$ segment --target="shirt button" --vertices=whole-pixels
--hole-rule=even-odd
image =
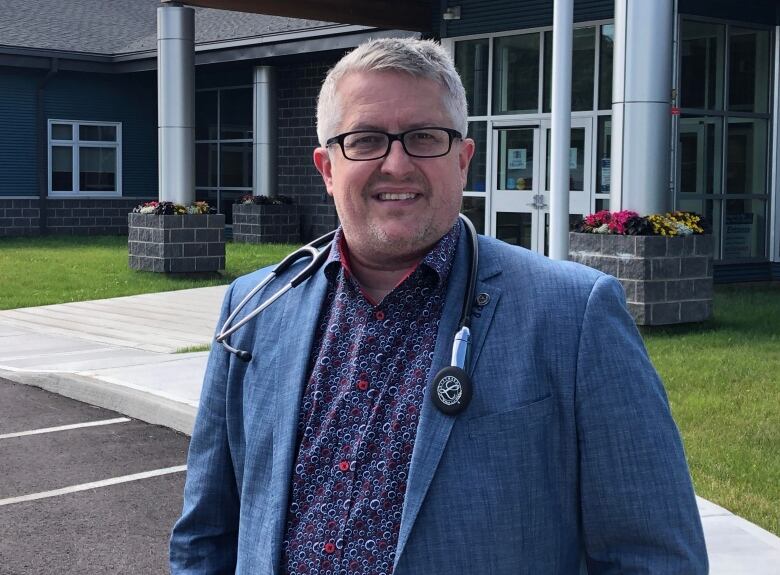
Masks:
[[[334,553],[336,548],[335,544],[331,542],[324,544],[324,549],[325,553],[330,554]]]
[[[364,380],[360,380],[357,384],[358,389],[362,391],[366,391],[368,389],[369,385],[368,381]]]
[[[339,463],[338,467],[340,471],[345,472],[349,471],[350,465],[349,461],[344,460]]]
[[[379,321],[383,321],[385,318],[385,313],[381,310],[379,310],[375,312],[375,319]]]

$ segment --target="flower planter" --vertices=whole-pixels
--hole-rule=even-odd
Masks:
[[[220,214],[157,215],[153,214],[130,213],[128,217],[128,247],[130,268],[135,270],[171,273],[214,272],[225,269],[225,247],[224,234],[225,216]]]
[[[233,204],[233,241],[243,243],[300,243],[300,223],[299,212],[297,204]]]
[[[711,317],[713,290],[712,235],[666,236],[629,236],[570,232],[569,259],[589,266],[616,277],[624,288],[629,311],[638,325],[664,325],[703,321]]]

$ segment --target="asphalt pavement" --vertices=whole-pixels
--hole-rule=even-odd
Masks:
[[[226,286],[220,286],[94,301],[0,311],[0,378],[45,389],[128,417],[188,433],[192,429],[208,352],[175,353],[189,347],[211,344]],[[101,540],[86,539],[78,544],[63,536],[60,548],[53,544],[47,561],[71,561],[76,570],[32,570],[4,571],[7,553],[13,555],[17,548],[4,542],[19,540],[19,550],[28,548],[34,530],[64,519],[73,520],[71,536],[77,538],[94,521],[107,541],[127,539],[137,547],[116,559],[123,567],[110,572],[135,573],[124,569],[143,559],[134,555],[167,543],[167,530],[150,531],[146,536],[125,536],[133,523],[154,519],[180,509],[180,493],[184,474],[178,472],[125,483],[102,486],[56,498],[11,503],[0,507],[0,575],[39,573],[91,573],[79,570],[79,551],[92,545],[100,555]],[[717,575],[780,575],[780,541],[778,537],[711,502],[698,498],[710,560],[710,573]],[[83,459],[86,470],[103,461],[106,472],[132,474],[134,467],[120,461],[124,443],[92,443],[75,441],[59,444],[62,451]],[[61,475],[54,475],[37,488],[50,490],[71,485],[73,481],[91,481],[90,476],[66,475],[82,471],[82,466],[65,467]],[[152,511],[141,500],[157,490],[171,494]],[[184,459],[157,459],[149,458],[149,469],[182,464]],[[11,476],[0,451],[0,477]],[[29,518],[27,530],[8,526],[19,522],[20,518]],[[43,460],[34,450],[22,450],[16,454]],[[14,497],[10,479],[0,498]],[[146,448],[141,444],[129,453],[139,458]],[[53,414],[40,413],[42,426],[45,420]],[[19,477],[15,479],[16,490],[24,484]],[[10,415],[0,410],[0,422]],[[83,498],[90,498],[90,505],[81,505]],[[24,474],[35,475],[35,469],[27,469]],[[0,437],[8,425],[2,422]],[[0,407],[7,400],[0,394]],[[38,470],[48,469],[43,461]]]

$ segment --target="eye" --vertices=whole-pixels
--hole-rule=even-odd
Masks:
[[[385,139],[384,134],[368,132],[366,133],[360,133],[351,135],[345,139],[344,144],[349,148],[365,148],[376,147],[385,144]]]

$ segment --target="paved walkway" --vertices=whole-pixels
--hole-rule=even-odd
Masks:
[[[131,417],[163,425],[189,433],[195,416],[208,352],[175,353],[185,348],[210,344],[226,286],[220,286],[112,299],[0,311],[0,376],[19,382],[38,386],[63,395],[126,414]],[[780,571],[780,538],[700,497],[698,501],[710,555],[711,573],[717,575],[778,575]]]

